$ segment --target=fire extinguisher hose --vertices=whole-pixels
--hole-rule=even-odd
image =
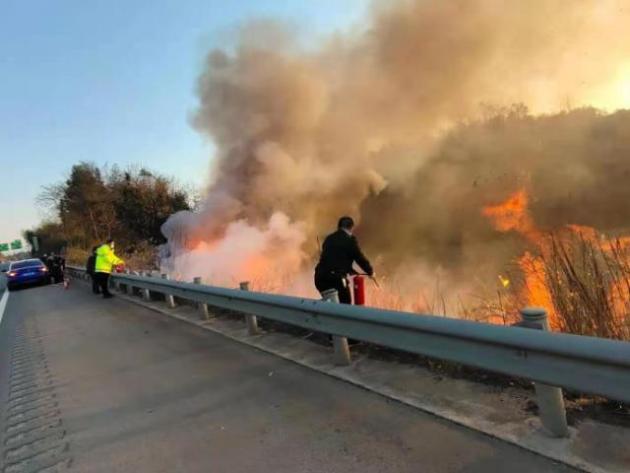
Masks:
[[[377,280],[376,277],[368,275],[369,274],[363,273],[357,273],[357,275],[362,276],[366,276],[371,279],[377,288],[380,289],[380,285]]]

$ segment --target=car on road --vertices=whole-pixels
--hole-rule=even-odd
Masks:
[[[10,263],[8,262],[0,262],[0,274],[4,274],[9,271]]]
[[[6,273],[8,289],[12,289],[21,286],[40,284],[48,284],[50,281],[50,275],[47,267],[40,259],[28,259],[19,261],[11,262]]]

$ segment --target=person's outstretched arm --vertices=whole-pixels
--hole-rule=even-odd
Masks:
[[[114,251],[110,249],[107,256],[110,264],[113,266],[124,264],[124,261],[115,255]]]
[[[365,256],[361,250],[356,237],[352,236],[351,240],[353,249],[353,259],[358,265],[367,275],[372,276],[374,272],[372,267],[369,261]]]

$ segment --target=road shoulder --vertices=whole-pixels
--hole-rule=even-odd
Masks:
[[[630,429],[588,420],[570,428],[571,436],[567,439],[552,439],[544,432],[538,418],[526,407],[534,400],[530,393],[517,387],[502,389],[460,379],[438,377],[424,368],[381,361],[362,356],[353,356],[353,365],[346,367],[335,366],[330,349],[284,333],[272,332],[249,336],[243,321],[230,318],[212,316],[207,320],[201,320],[199,311],[192,306],[182,305],[170,310],[161,302],[148,302],[138,297],[119,294],[120,298],[167,316],[222,335],[230,339],[256,348],[370,391],[512,444],[548,458],[591,473],[626,472],[630,470],[630,463],[625,446],[630,444]]]

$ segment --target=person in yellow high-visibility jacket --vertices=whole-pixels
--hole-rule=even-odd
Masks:
[[[124,261],[115,255],[114,250],[114,239],[109,239],[106,243],[98,247],[96,251],[96,256],[94,268],[94,275],[103,295],[104,298],[110,298],[114,296],[109,291],[109,279],[113,266],[124,264]]]

